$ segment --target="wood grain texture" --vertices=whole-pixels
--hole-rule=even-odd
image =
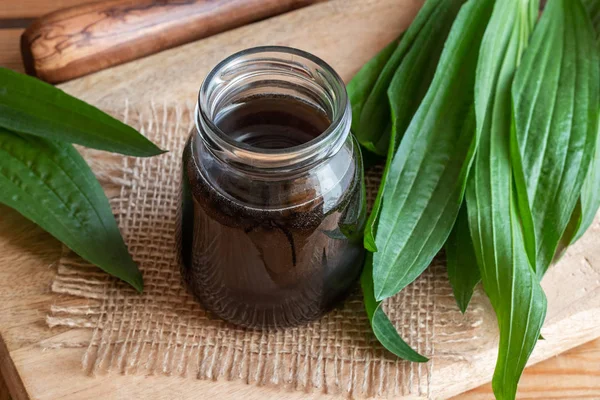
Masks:
[[[578,347],[558,356],[527,368],[520,382],[518,399],[600,399],[600,338],[582,346]],[[489,400],[493,395],[491,384],[488,384],[458,396],[452,400]]]
[[[19,72],[24,72],[24,68],[22,63],[19,44],[20,36],[25,29],[4,29],[0,31],[0,66],[9,68]]]
[[[67,349],[54,347],[66,340],[82,344],[89,340],[90,331],[81,330],[48,329],[44,320],[50,306],[58,298],[49,291],[61,247],[54,239],[14,212],[0,206],[0,336],[4,345],[0,347],[0,369],[9,382],[16,399],[36,398],[45,399],[75,398],[148,399],[197,398],[243,399],[301,399],[314,398],[300,393],[284,393],[248,386],[238,382],[206,382],[174,377],[114,376],[84,377],[81,371],[82,349]],[[115,102],[120,104],[126,99],[137,104],[152,101],[193,102],[202,78],[211,66],[226,55],[246,47],[262,44],[286,44],[312,51],[326,59],[348,79],[374,53],[405,28],[420,2],[416,0],[335,1],[328,5],[320,5],[246,27],[90,76],[63,86],[69,92],[104,107]],[[600,339],[590,344],[527,369],[519,397],[543,399],[548,398],[563,399],[600,398]],[[595,333],[577,330],[585,320],[587,307],[577,308],[577,302],[590,294],[576,291],[563,282],[571,282],[567,275],[558,277],[565,292],[552,292],[552,298],[569,298],[568,305],[552,304],[553,320],[570,311],[580,318],[566,319],[554,334],[575,333],[575,337],[543,346],[544,356],[556,353],[588,340]],[[491,399],[489,385],[458,398],[469,400]],[[478,379],[482,383],[492,375],[485,371]],[[587,280],[598,279],[588,271]],[[448,383],[453,383],[454,375],[449,374]],[[338,17],[332,16],[332,12],[340,12]]]
[[[26,72],[50,83],[59,83],[148,55],[240,26],[255,21],[315,3],[322,0],[169,0],[159,2],[152,0],[106,0],[54,12],[37,20],[26,29],[21,44]]]
[[[10,19],[35,18],[59,9],[63,9],[69,7],[83,4],[88,2],[91,0],[0,0],[0,19]]]
[[[3,377],[1,375],[0,377],[0,400],[11,400],[11,398],[10,394],[8,390],[7,384],[5,382]]]

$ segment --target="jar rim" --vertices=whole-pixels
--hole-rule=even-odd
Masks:
[[[217,136],[219,141],[223,141],[228,145],[249,155],[281,157],[285,157],[299,152],[304,153],[314,151],[343,124],[344,119],[348,119],[348,113],[351,113],[348,97],[344,82],[337,72],[327,63],[319,57],[300,49],[284,46],[258,46],[237,52],[222,60],[211,70],[202,83],[198,96],[198,101],[196,109],[196,127],[200,132],[199,119]],[[313,139],[301,144],[279,149],[260,148],[237,141],[221,130],[207,113],[205,107],[209,100],[209,87],[212,80],[221,72],[234,63],[236,59],[250,55],[255,55],[262,53],[275,53],[286,54],[306,59],[325,71],[334,79],[333,83],[343,89],[336,91],[334,107],[339,111],[333,118],[327,129]]]

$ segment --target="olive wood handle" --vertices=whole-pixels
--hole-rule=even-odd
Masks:
[[[56,11],[40,18],[32,23],[21,37],[21,49],[26,72],[50,83],[58,83],[139,58],[192,41],[324,0],[105,0]]]

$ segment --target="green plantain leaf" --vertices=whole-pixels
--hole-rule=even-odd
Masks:
[[[583,0],[582,2],[586,8],[594,26],[597,34],[600,34],[600,0]]]
[[[97,149],[134,156],[154,156],[164,152],[134,129],[109,116],[95,107],[75,98],[40,80],[0,67],[0,126],[9,130],[39,136],[44,138],[78,144]]]
[[[475,286],[480,282],[481,277],[469,229],[468,220],[467,207],[464,201],[453,229],[445,245],[447,270],[450,283],[453,289],[454,296],[459,307],[462,313],[465,313],[474,291]]]
[[[385,194],[377,228],[376,243],[379,251],[374,254],[374,283],[376,300],[382,300],[397,293],[420,275],[444,244],[452,229],[462,202],[466,180],[476,147],[473,91],[479,46],[492,9],[492,1],[469,0],[462,8],[452,27],[430,88],[407,130],[390,167],[384,190]]]
[[[491,273],[484,280],[484,287],[496,312],[500,333],[499,352],[492,384],[496,399],[501,400],[515,398],[519,379],[538,340],[544,340],[541,330],[546,314],[547,306],[547,300],[527,255],[518,216],[517,203],[514,199],[510,205],[510,224],[512,232],[512,247],[509,251],[513,258],[504,265],[504,257],[499,257],[499,261],[503,262],[502,266],[510,268],[502,268],[496,277],[492,277],[492,272],[486,267],[486,273]],[[482,268],[482,277],[484,273]]]
[[[372,254],[368,253],[365,261],[365,265],[361,277],[361,284],[363,292],[365,306],[368,318],[374,333],[379,342],[388,350],[400,358],[414,362],[426,362],[429,360],[415,351],[401,338],[393,325],[381,307],[381,302],[376,301],[373,290],[372,270]]]
[[[582,203],[581,198],[577,203],[570,220],[558,246],[553,259],[553,263],[556,263],[564,254],[567,248],[578,239],[577,235],[582,225]],[[585,188],[585,181],[584,186]]]
[[[515,119],[515,127],[511,140],[511,150],[520,209],[524,221],[531,221],[533,225],[524,222],[525,238],[528,244],[535,244],[535,254],[532,247],[528,246],[530,260],[536,260],[536,271],[540,277],[545,273],[552,261],[579,198],[595,148],[598,128],[600,61],[595,41],[595,31],[580,0],[553,0],[548,3],[531,39],[515,77],[512,89]]]
[[[100,185],[84,160],[72,145],[56,141],[52,141],[32,136],[19,134],[0,128],[0,198],[0,202],[14,209],[43,228],[82,257],[111,274],[127,282],[140,292],[143,288],[142,275],[129,254],[121,236],[107,199]]]
[[[477,73],[475,100],[479,145],[473,169],[468,182],[466,196],[470,230],[484,288],[496,313],[500,332],[499,354],[492,383],[496,399],[515,399],[517,384],[530,354],[538,340],[545,315],[547,303],[539,282],[528,257],[514,193],[510,152],[510,139],[512,114],[510,90],[516,69],[537,16],[538,4],[535,0],[506,0],[495,2],[494,11],[483,40]]]
[[[575,211],[573,218],[579,218],[578,230],[574,234],[572,239],[569,243],[576,241],[583,235],[592,224],[600,206],[600,128],[599,126],[596,142],[596,147],[588,173],[582,187],[582,192],[579,204],[580,208]],[[583,2],[587,9],[590,17],[595,28],[596,34],[597,47],[600,47],[600,0],[585,0]],[[579,211],[579,215],[575,214]]]
[[[582,186],[582,192],[580,200],[580,214],[579,218],[578,229],[570,243],[579,240],[592,224],[600,206],[600,129],[597,136],[595,149],[590,167]]]
[[[379,74],[377,79],[366,99],[362,100],[362,108],[360,112],[353,116],[353,132],[363,147],[370,151],[382,156],[386,156],[391,126],[390,104],[387,95],[388,88],[398,67],[407,53],[413,45],[418,34],[426,23],[431,19],[437,7],[444,0],[427,0],[408,29],[402,36],[398,46],[394,50],[387,62]],[[386,48],[382,54],[378,55],[378,61],[374,61],[371,68],[375,70],[381,66],[381,62],[385,57],[390,49]],[[376,71],[362,71],[358,74],[374,76]],[[412,99],[418,104],[421,99]],[[359,84],[351,82],[351,87]],[[356,80],[361,79],[357,76]]]
[[[429,3],[437,3],[435,10],[414,39],[414,42],[404,57],[395,73],[387,92],[390,101],[392,126],[388,145],[386,162],[381,181],[385,183],[391,163],[400,143],[399,139],[405,132],[427,91],[432,80],[447,37],[453,22],[461,6],[465,0],[429,0]],[[375,240],[375,233],[382,201],[385,184],[382,184],[379,188],[366,228],[364,240],[365,248],[373,252],[377,251]]]
[[[382,71],[393,53],[398,46],[402,36],[388,45],[364,65],[347,85],[347,90],[352,110],[352,131],[355,135],[358,132],[360,119],[366,101]]]

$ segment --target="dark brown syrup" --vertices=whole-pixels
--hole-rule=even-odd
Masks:
[[[292,199],[295,206],[280,208],[268,207],[268,203],[281,204],[281,199],[293,192],[294,185],[303,185],[307,180],[299,179],[266,191],[249,180],[245,189],[267,206],[261,207],[247,206],[216,189],[196,166],[192,153],[206,151],[200,139],[192,137],[184,151],[182,227],[182,273],[189,289],[210,311],[222,318],[239,325],[255,328],[267,328],[293,326],[313,320],[329,310],[347,294],[360,274],[363,258],[362,241],[357,233],[361,230],[358,216],[364,205],[361,195],[360,174],[351,162],[351,172],[341,184],[343,190],[333,190],[313,200],[314,189],[300,190],[310,200]],[[330,122],[326,114],[294,98],[257,98],[231,109],[216,119],[217,126],[235,140],[260,149],[280,149],[301,145],[317,137],[329,127]],[[223,182],[227,181],[227,171],[218,177]],[[335,156],[330,162],[344,162]]]

